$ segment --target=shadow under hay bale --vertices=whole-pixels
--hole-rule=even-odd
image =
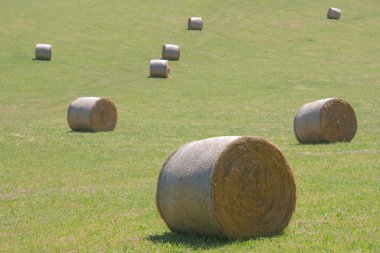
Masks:
[[[328,9],[327,16],[328,19],[332,19],[339,20],[341,16],[341,10],[337,8],[332,7]]]
[[[145,238],[155,243],[175,245],[178,246],[186,246],[186,248],[190,248],[194,250],[203,250],[212,249],[225,246],[226,245],[231,244],[235,241],[225,237],[207,236],[202,236],[195,234],[184,234],[172,232],[167,232],[162,234],[156,235],[151,235]]]
[[[231,238],[240,239],[274,235],[280,233],[288,224],[296,205],[296,188],[290,166],[280,150],[264,139],[257,137],[226,136],[224,137],[216,137],[189,143],[174,151],[167,159],[162,167],[158,181],[156,196],[157,207],[162,217],[170,229],[175,232],[205,235],[225,236]]]
[[[178,45],[168,44],[164,44],[162,50],[162,59],[171,60],[179,60],[180,54],[180,48]]]
[[[357,121],[355,112],[349,103],[341,99],[333,98],[329,98],[325,99],[319,100],[310,103],[304,104],[298,111],[294,119],[294,130],[296,138],[300,143],[339,142],[350,142],[354,137],[357,130]]]
[[[231,244],[235,243],[237,241],[245,241],[243,240],[238,240],[226,237],[222,237],[213,235],[203,235],[183,233],[171,232],[166,232],[162,234],[157,234],[146,237],[145,239],[149,240],[155,243],[175,245],[176,246],[185,246],[186,248],[190,248],[194,250],[206,250],[213,249],[225,246]],[[276,237],[283,236],[283,232],[279,232],[281,233],[275,234],[270,237]],[[252,238],[248,238],[244,240],[247,240]],[[258,237],[254,239],[261,238]]]
[[[203,28],[203,21],[201,17],[189,17],[188,20],[188,30],[202,30]]]
[[[168,60],[154,59],[152,60],[150,60],[150,77],[155,77],[168,78],[170,71],[171,70],[168,64]]]
[[[67,120],[70,127],[73,131],[89,131],[93,132],[100,131],[111,131],[115,128],[117,121],[117,110],[115,104],[110,100],[106,98],[92,97],[81,97],[72,102],[69,107],[68,110]]]

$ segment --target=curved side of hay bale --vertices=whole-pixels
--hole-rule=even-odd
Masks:
[[[203,21],[201,17],[189,17],[188,20],[188,29],[191,30],[202,30],[203,26]]]
[[[168,61],[166,60],[153,59],[155,60],[150,60],[150,77],[158,77],[167,78],[169,74],[170,69],[169,68]]]
[[[164,44],[162,50],[162,57],[163,59],[172,60],[179,60],[180,54],[180,48],[178,45],[168,44]]]
[[[74,131],[90,131],[94,132],[99,131],[111,131],[115,128],[117,121],[117,110],[115,104],[107,98],[89,97],[82,97],[77,99],[71,103],[68,109],[68,114],[67,118],[70,128]]]
[[[169,228],[174,231],[187,233],[210,234],[235,238],[247,238],[270,235],[280,232],[288,225],[296,204],[296,189],[291,169],[282,153],[274,146],[262,138],[254,137],[225,136],[206,139],[187,144],[172,153],[162,167],[158,181],[156,197],[156,201],[159,212]]]
[[[36,44],[35,53],[35,59],[38,60],[46,60],[50,61],[52,56],[52,46],[49,44]]]
[[[325,103],[332,98],[328,98],[326,99],[320,100],[305,104],[299,109],[294,119],[294,129],[295,135],[297,139],[300,143],[307,142],[320,142],[324,140],[320,122],[320,117],[321,109]]]
[[[193,142],[183,146],[171,154],[162,167],[158,182],[156,198],[158,210],[170,229],[174,231],[204,234],[222,234],[222,229],[214,213],[211,190],[211,176],[213,168],[218,156],[225,148],[229,143],[238,137],[209,139]]]
[[[297,140],[301,143],[335,142],[351,141],[355,136],[357,129],[357,121],[355,112],[349,103],[341,99],[333,98],[328,98],[326,99],[318,100],[304,105],[299,109],[294,119],[294,130]]]
[[[327,16],[328,19],[334,19],[339,20],[341,15],[341,10],[337,8],[332,7],[328,9]]]

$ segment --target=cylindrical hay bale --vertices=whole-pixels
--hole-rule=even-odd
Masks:
[[[281,232],[288,224],[296,205],[296,187],[291,169],[286,159],[279,149],[264,139],[256,137],[225,136],[206,139],[189,143],[181,147],[172,153],[163,164],[158,181],[156,197],[156,203],[161,216],[172,231],[208,235],[226,236],[232,238],[248,238],[272,235]]]
[[[155,59],[154,60],[150,60],[150,77],[158,77],[167,78],[169,74],[170,69],[167,60],[163,60]]]
[[[180,48],[178,45],[168,44],[164,44],[162,50],[162,57],[163,59],[172,60],[179,60],[180,54]]]
[[[201,17],[190,17],[188,20],[188,29],[191,30],[202,30],[203,26],[203,22]]]
[[[349,103],[341,99],[333,98],[329,98],[325,99],[319,100],[310,103],[304,104],[298,111],[294,119],[294,129],[297,140],[301,143],[335,142],[350,142],[354,137],[357,130],[357,121],[355,112]]]
[[[50,62],[52,55],[52,46],[49,44],[36,44],[35,53],[35,59],[38,60],[49,60]]]
[[[117,110],[115,104],[110,100],[106,98],[92,97],[82,97],[77,99],[71,103],[68,109],[68,114],[67,118],[70,128],[74,131],[90,131],[94,132],[99,131],[111,131],[115,128],[117,121]]]
[[[327,13],[327,18],[330,19],[335,19],[339,20],[341,15],[341,10],[337,8],[332,7],[330,8],[329,9]]]

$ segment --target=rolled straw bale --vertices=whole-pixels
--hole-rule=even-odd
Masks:
[[[49,44],[36,44],[35,53],[35,59],[38,60],[46,60],[50,61],[52,56],[52,46]]]
[[[202,30],[203,26],[203,22],[201,17],[189,17],[188,20],[188,29],[191,30]]]
[[[169,74],[170,70],[167,60],[163,60],[155,59],[154,60],[150,60],[150,77],[160,77],[167,78]]]
[[[162,50],[162,57],[163,59],[172,60],[179,60],[180,54],[180,48],[178,45],[168,44],[164,44]]]
[[[324,99],[305,104],[299,109],[294,119],[294,129],[297,140],[301,143],[332,142],[350,142],[354,137],[357,130],[357,121],[355,112],[349,103],[341,99],[333,98]]]
[[[74,131],[90,131],[94,132],[99,131],[111,131],[115,128],[117,121],[117,110],[115,104],[110,100],[106,98],[92,97],[82,97],[77,99],[71,103],[68,109],[68,114],[67,118],[70,128]]]
[[[334,19],[339,20],[341,15],[341,10],[337,8],[332,7],[328,9],[327,16],[328,19]]]
[[[156,203],[160,214],[170,229],[177,232],[224,236],[235,238],[247,238],[271,235],[280,232],[288,225],[296,204],[296,188],[291,169],[286,159],[279,149],[264,139],[256,137],[225,136],[206,139],[189,143],[174,151],[163,164],[158,181],[156,196]]]

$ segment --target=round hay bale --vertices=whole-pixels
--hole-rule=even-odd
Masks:
[[[279,149],[264,139],[256,137],[226,136],[206,139],[189,143],[174,151],[167,159],[163,165],[159,176],[156,195],[156,203],[160,214],[171,231],[209,235],[225,236],[240,239],[272,235],[281,232],[288,224],[296,205],[296,188],[291,169],[286,159]]]
[[[168,44],[164,44],[162,50],[162,57],[163,59],[172,60],[179,60],[180,54],[180,48],[178,45]]]
[[[167,78],[169,74],[170,70],[170,68],[167,60],[153,59],[155,60],[150,60],[150,77],[158,77]]]
[[[310,103],[304,104],[298,111],[294,119],[294,129],[297,140],[301,143],[335,142],[350,142],[354,137],[357,130],[357,121],[355,112],[349,103],[341,99],[333,98],[329,98],[325,99],[319,100]]]
[[[341,10],[337,8],[332,7],[328,9],[327,16],[328,19],[334,19],[339,20],[341,15]]]
[[[70,128],[74,131],[90,131],[94,132],[99,131],[111,131],[115,128],[117,121],[117,110],[115,104],[110,100],[106,98],[92,97],[82,97],[77,99],[71,103],[68,109],[68,114],[67,118]]]
[[[191,17],[189,18],[188,19],[188,30],[202,30],[203,26],[203,22],[201,17]]]
[[[52,56],[52,46],[49,44],[36,44],[35,53],[35,59],[38,60],[46,60],[50,61]]]

